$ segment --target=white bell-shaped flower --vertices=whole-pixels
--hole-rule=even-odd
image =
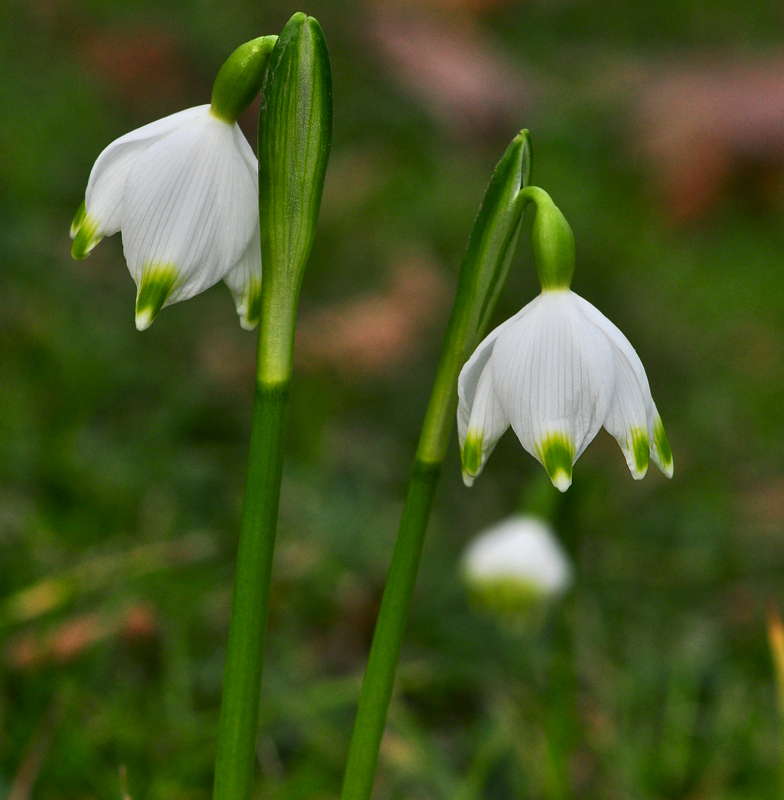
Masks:
[[[215,114],[208,104],[170,115],[117,139],[101,153],[90,174],[84,205],[72,227],[74,258],[84,258],[103,237],[122,230],[124,251],[130,272],[137,286],[136,323],[140,330],[147,328],[162,307],[198,294],[227,276],[238,265],[258,230],[257,184],[256,158],[236,123],[227,121]],[[244,271],[257,271],[260,282],[260,258]]]
[[[244,328],[253,328],[257,322],[260,304],[261,267],[258,202],[258,168],[256,158],[237,124],[237,119],[258,94],[277,36],[264,36],[238,46],[221,68],[214,83],[211,103],[179,112],[147,125],[114,141],[100,155],[91,172],[84,201],[71,226],[72,256],[84,259],[102,238],[122,230],[124,250],[129,269],[137,285],[136,324],[140,330],[147,328],[163,306],[190,298],[223,279],[229,284]]]
[[[462,560],[462,570],[467,584],[477,598],[502,610],[524,608],[531,602],[557,597],[568,589],[572,581],[572,567],[568,556],[549,525],[538,517],[520,514],[505,519],[477,536],[468,546]]]
[[[673,472],[672,453],[640,359],[626,337],[602,313],[568,288],[573,268],[573,240],[568,225],[544,192],[534,189],[538,210],[533,232],[535,260],[543,288],[542,294],[487,336],[464,366],[458,379],[458,425],[465,484],[472,485],[500,437],[511,424],[524,449],[540,461],[558,490],[565,491],[572,482],[572,466],[603,425],[618,441],[634,479],[645,476],[650,458],[669,478]]]

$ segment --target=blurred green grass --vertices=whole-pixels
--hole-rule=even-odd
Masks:
[[[574,287],[618,324],[642,356],[675,453],[676,478],[632,481],[614,441],[602,433],[577,464],[572,489],[559,497],[509,433],[473,490],[464,490],[453,444],[429,535],[377,783],[377,798],[779,798],[782,738],[765,635],[764,605],[782,597],[784,486],[782,203],[780,143],[757,156],[771,187],[741,165],[718,189],[706,186],[701,214],[685,218],[645,147],[646,127],[636,105],[658,73],[698,63],[726,68],[776,56],[782,38],[782,9],[772,2],[558,3],[442,3],[427,19],[518,74],[519,101],[489,117],[454,100],[438,105],[445,86],[416,84],[379,38],[381,5],[314,2],[305,10],[319,18],[332,51],[335,88],[335,142],[320,230],[303,290],[302,320],[364,319],[376,337],[346,345],[303,338],[298,355],[263,699],[258,795],[283,800],[337,796],[359,683],[462,249],[493,165],[520,126],[532,129],[535,182],[549,191],[574,227],[579,254]],[[123,764],[133,800],[209,797],[253,380],[255,337],[240,330],[225,286],[164,311],[150,330],[138,335],[133,326],[133,286],[115,236],[81,264],[69,260],[67,230],[95,157],[113,138],[158,116],[207,100],[213,75],[232,47],[253,36],[277,31],[298,5],[282,4],[5,0],[0,38],[0,210],[0,598],[26,597],[39,612],[4,617],[0,631],[0,797],[118,798]],[[462,547],[478,530],[521,507],[545,509],[576,563],[577,584],[538,637],[513,635],[470,610],[456,571]],[[383,317],[407,346],[382,346],[388,332],[367,309],[388,312],[400,268],[426,267],[437,288],[416,314]],[[535,279],[524,244],[497,313],[500,322],[534,295]],[[326,328],[324,338],[347,336],[347,328]]]

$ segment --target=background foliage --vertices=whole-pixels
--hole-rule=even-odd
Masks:
[[[332,51],[335,91],[335,139],[320,229],[305,282],[263,701],[258,796],[284,799],[336,797],[360,680],[415,444],[465,242],[493,166],[519,127],[532,129],[535,182],[550,192],[574,228],[579,253],[574,288],[618,323],[642,356],[675,453],[676,478],[632,481],[615,443],[603,432],[578,463],[570,492],[560,497],[509,433],[471,492],[462,487],[454,442],[427,544],[377,784],[377,798],[780,798],[782,750],[765,626],[765,606],[782,598],[784,483],[784,284],[781,279],[784,184],[784,12],[775,2],[530,0],[314,1],[302,9],[319,18]],[[0,796],[11,798],[119,798],[123,764],[134,800],[208,799],[253,382],[255,337],[240,330],[225,286],[165,310],[144,335],[133,326],[133,286],[116,236],[79,264],[70,260],[67,229],[96,156],[112,139],[153,119],[208,100],[212,79],[224,58],[243,40],[278,31],[298,5],[217,0],[1,0],[0,126]],[[461,548],[478,530],[523,507],[549,516],[575,561],[577,584],[538,633],[510,629],[471,609],[457,575]],[[496,315],[499,322],[535,295],[535,278],[524,243]],[[254,108],[240,122],[255,142]]]

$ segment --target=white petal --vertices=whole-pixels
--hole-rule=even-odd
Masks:
[[[481,472],[487,459],[500,438],[510,425],[495,395],[492,359],[485,364],[477,385],[469,418],[464,430],[460,424],[459,429],[464,484],[472,486],[474,480]]]
[[[671,449],[669,443],[662,421],[654,404],[653,411],[653,432],[651,452],[651,458],[664,475],[669,478],[673,477],[674,465]]]
[[[184,125],[208,113],[209,105],[204,105],[178,112],[139,128],[117,139],[102,151],[92,168],[85,195],[85,211],[95,225],[98,236],[112,235],[120,229],[123,195],[128,174],[138,155],[155,141]]]
[[[235,142],[233,127],[207,113],[153,143],[139,155],[128,175],[121,223],[125,253],[131,273],[139,286],[145,271],[166,266],[176,270],[178,279],[165,304],[192,297],[223,278],[242,256],[257,224],[258,214],[255,185],[247,165]]]
[[[252,330],[258,324],[260,311],[262,270],[260,247],[260,234],[257,228],[241,258],[225,277],[224,281],[229,287],[234,298],[241,326],[247,330]]]
[[[634,348],[622,332],[605,316],[584,298],[574,295],[578,306],[585,317],[604,333],[612,345],[615,355],[617,374],[616,394],[605,427],[615,437],[622,449],[633,476],[638,479],[645,475],[647,465],[643,467],[644,446],[641,441],[640,430],[647,431],[649,456],[665,475],[671,478],[673,470],[672,456],[667,438],[653,399],[644,366]]]
[[[247,167],[256,187],[258,186],[258,162],[256,156],[247,140],[236,122],[232,127],[235,145]]]
[[[478,346],[462,368],[458,380],[458,397],[459,401],[457,415],[458,429],[461,445],[464,441],[470,415],[480,378],[486,364],[492,353],[496,339],[503,331],[527,314],[532,304],[528,303],[522,310],[493,330]]]
[[[509,420],[524,448],[544,465],[557,488],[563,491],[571,483],[571,467],[605,421],[615,389],[615,372],[612,350],[606,338],[580,314],[570,291],[543,292],[531,305],[531,312],[498,336],[492,356],[496,393]]]

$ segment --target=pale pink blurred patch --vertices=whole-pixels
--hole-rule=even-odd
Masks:
[[[720,198],[739,184],[759,202],[768,203],[781,192],[784,175],[784,55],[753,62],[721,62],[673,67],[651,74],[641,87],[638,113],[642,142],[674,222],[686,222],[705,216]]]
[[[442,311],[447,295],[447,284],[438,267],[423,255],[402,257],[393,269],[390,289],[385,292],[356,299],[340,305],[305,314],[297,331],[296,358],[299,366],[306,367],[328,366],[344,374],[386,375],[413,359],[422,342],[422,338],[435,321],[442,322]]]
[[[475,12],[496,4],[474,0],[431,0],[427,2],[378,0],[368,3],[369,31],[379,53],[399,82],[423,103],[429,111],[446,125],[465,135],[480,136],[508,126],[519,127],[538,90],[534,80],[503,54],[475,21]],[[444,11],[461,13],[439,13]]]
[[[129,641],[155,637],[158,630],[157,616],[154,609],[144,604],[138,604],[125,609],[120,613],[100,610],[72,617],[45,631],[35,630],[25,632],[11,639],[6,648],[5,659],[9,667],[16,670],[27,670],[49,662],[64,663],[72,661],[93,646],[108,639],[121,636]]]

